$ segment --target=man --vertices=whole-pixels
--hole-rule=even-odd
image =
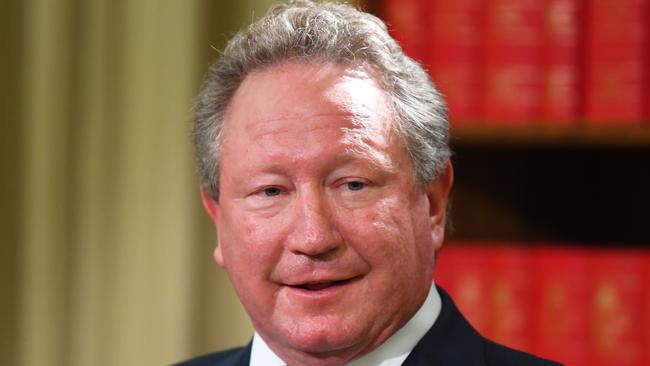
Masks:
[[[263,18],[233,37],[219,61],[209,69],[198,101],[195,133],[203,203],[217,228],[218,244],[214,252],[215,261],[226,270],[256,330],[249,346],[187,361],[186,365],[518,365],[549,365],[556,364],[485,341],[464,319],[445,292],[431,284],[436,252],[443,243],[447,200],[452,184],[446,105],[420,65],[404,55],[379,19],[346,6],[298,1],[272,8]]]

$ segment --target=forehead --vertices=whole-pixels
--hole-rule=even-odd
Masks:
[[[330,63],[285,62],[250,74],[243,81],[236,92],[226,113],[224,124],[224,136],[246,133],[255,135],[264,134],[266,130],[312,128],[317,128],[313,123],[321,117],[336,117],[348,123],[350,128],[359,128],[375,134],[381,134],[391,128],[390,110],[387,97],[371,71],[360,67],[353,68]]]

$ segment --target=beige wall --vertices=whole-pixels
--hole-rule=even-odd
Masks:
[[[206,67],[218,54],[209,46],[221,47],[228,35],[264,10],[271,1],[233,0],[7,0],[0,15],[2,47],[1,67],[0,184],[0,284],[2,292],[0,307],[0,365],[147,365],[166,364],[196,354],[247,342],[252,330],[223,272],[211,262],[214,232],[200,206],[189,137],[192,101]]]

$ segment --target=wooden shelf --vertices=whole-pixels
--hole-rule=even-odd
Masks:
[[[453,146],[531,147],[587,147],[650,148],[650,124],[617,126],[553,126],[537,124],[538,125],[516,126],[507,125],[501,126],[463,125],[456,127],[452,126],[452,137],[451,142]]]

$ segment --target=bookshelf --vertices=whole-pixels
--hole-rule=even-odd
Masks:
[[[508,146],[513,147],[545,147],[550,148],[577,147],[585,149],[596,148],[641,148],[650,148],[650,123],[644,125],[630,126],[564,126],[560,127],[534,123],[522,126],[483,126],[479,123],[453,127],[452,145],[459,147],[483,146],[488,147]]]
[[[449,289],[461,309],[482,333],[497,341],[572,365],[650,365],[650,222],[650,4],[650,0],[453,0],[366,0],[365,7],[389,22],[389,28],[410,54],[424,63],[443,94],[448,96],[452,127],[452,144],[455,180],[451,204],[452,228],[436,269],[436,281]],[[506,80],[509,95],[499,95],[493,80]],[[496,28],[513,19],[519,21],[500,29]],[[510,329],[498,328],[505,324],[516,324]],[[513,34],[528,34],[518,41]],[[564,78],[553,79],[560,72]]]
[[[648,219],[650,215],[650,145],[601,143],[587,144],[589,138],[583,137],[583,144],[561,144],[560,140],[548,138],[541,142],[536,136],[532,144],[527,136],[518,135],[516,143],[495,142],[495,137],[467,140],[461,144],[454,142],[455,184],[452,200],[452,219],[455,227],[449,238],[458,240],[499,241],[524,243],[535,242],[567,242],[604,245],[648,246],[650,239]]]
[[[568,243],[584,246],[650,248],[650,126],[591,126],[561,127],[533,125],[518,127],[500,127],[478,126],[453,128],[452,146],[455,168],[455,185],[452,197],[452,215],[453,229],[449,236],[450,241],[485,241],[515,243],[522,245],[534,245],[538,243],[561,245]]]

